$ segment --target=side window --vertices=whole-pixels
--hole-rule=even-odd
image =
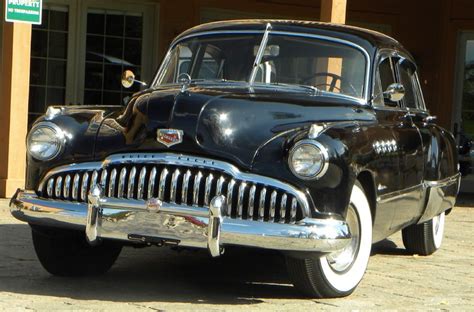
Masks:
[[[415,79],[415,66],[410,62],[406,60],[401,60],[398,67],[399,69],[400,81],[403,85],[405,89],[405,95],[403,99],[404,104],[407,108],[418,109],[418,105],[417,96],[414,83]]]
[[[374,90],[374,94],[376,97],[374,100],[374,105],[379,106],[384,106],[385,102],[389,100],[383,98],[382,92],[386,90],[392,84],[396,82],[392,57],[387,57],[381,61],[378,68]]]

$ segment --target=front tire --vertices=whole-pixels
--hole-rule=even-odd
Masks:
[[[36,226],[32,226],[32,235],[34,247],[38,258],[43,267],[52,275],[61,276],[80,276],[99,275],[108,271],[115,262],[121,251],[122,246],[114,242],[106,241],[97,246],[90,246],[86,240],[85,232]]]
[[[287,266],[290,277],[295,287],[309,297],[323,298],[342,297],[349,295],[353,292],[361,280],[366,270],[371,251],[372,239],[372,218],[369,203],[361,185],[357,182],[352,190],[346,221],[352,234],[352,240],[343,250],[318,258],[302,258],[287,257]]]
[[[402,237],[405,248],[408,252],[425,256],[432,254],[441,247],[444,232],[445,220],[445,211],[432,219],[420,224],[412,225],[402,230]]]

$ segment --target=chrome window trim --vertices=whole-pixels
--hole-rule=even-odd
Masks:
[[[367,105],[369,102],[369,85],[371,70],[371,59],[368,51],[361,46],[350,41],[343,39],[322,35],[285,31],[278,31],[270,30],[268,34],[284,35],[298,37],[310,38],[334,42],[352,47],[362,52],[366,60],[366,67],[364,87],[364,99],[356,98],[364,101],[363,105]],[[171,56],[171,52],[176,45],[185,40],[193,37],[226,34],[264,34],[266,30],[228,30],[226,31],[208,31],[193,33],[177,39],[171,44],[161,65],[160,66],[156,76],[152,82],[151,87],[158,87],[163,85],[157,83],[162,81],[164,73],[163,70],[169,63]]]
[[[105,168],[109,165],[126,164],[160,164],[191,167],[201,169],[212,169],[219,170],[229,175],[234,179],[260,184],[280,189],[295,196],[300,204],[304,217],[310,217],[311,213],[308,199],[304,193],[295,187],[291,185],[273,178],[240,171],[237,167],[226,162],[200,157],[169,153],[126,153],[112,155],[108,157],[101,162],[77,163],[60,166],[49,171],[42,179],[39,185],[38,189],[42,191],[49,178],[55,175],[71,171],[86,171],[99,170]]]

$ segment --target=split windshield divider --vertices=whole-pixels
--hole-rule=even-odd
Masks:
[[[249,80],[249,84],[252,86],[254,84],[258,70],[260,64],[264,54],[267,44],[270,31],[272,29],[272,25],[269,23],[267,23],[265,32],[264,34],[257,53],[254,62],[251,74]]]

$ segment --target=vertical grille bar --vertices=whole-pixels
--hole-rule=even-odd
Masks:
[[[48,181],[47,186],[47,193],[48,197],[52,197],[53,196],[54,184],[54,178],[50,178]]]
[[[200,185],[203,175],[201,171],[199,171],[195,177],[194,181],[193,194],[193,204],[194,206],[198,206],[199,204],[199,197]]]
[[[123,167],[120,172],[118,186],[117,197],[119,198],[123,198],[125,188],[127,173],[127,169],[124,167]]]
[[[63,179],[62,176],[59,176],[56,180],[55,191],[55,195],[58,199],[61,196],[62,182]]]
[[[77,172],[74,176],[72,190],[72,196],[73,200],[77,200],[78,198],[79,184],[80,176]]]
[[[265,187],[261,190],[260,195],[259,206],[258,215],[258,219],[259,221],[263,221],[264,218],[265,208],[266,193],[267,191]]]
[[[210,203],[210,196],[211,188],[214,177],[212,173],[210,173],[206,179],[205,186],[205,187],[204,205],[209,207]]]
[[[98,176],[98,172],[95,170],[94,170],[91,177],[89,189],[92,189],[93,186],[97,184]]]
[[[248,183],[242,182],[239,187],[238,193],[237,206],[237,214],[238,218],[242,219],[243,212],[244,196],[245,191],[247,184]]]
[[[134,197],[135,182],[136,174],[137,170],[135,166],[133,166],[129,174],[128,181],[127,194],[127,198],[129,198],[129,199]]]
[[[176,196],[177,188],[177,184],[180,174],[180,173],[179,169],[176,169],[173,174],[172,177],[171,181],[170,200],[171,203],[176,203]]]
[[[107,169],[103,169],[102,174],[101,172],[100,185],[105,189],[107,179],[108,175],[108,171]]]
[[[217,182],[216,191],[216,196],[222,195],[222,193],[223,183],[225,182],[225,178],[222,176],[221,175]]]
[[[137,199],[143,199],[144,192],[145,186],[145,181],[147,170],[145,166],[141,169],[139,176],[139,178],[137,190]]]
[[[182,191],[181,198],[182,203],[186,205],[188,204],[188,192],[190,179],[191,175],[191,171],[189,170],[187,170],[184,176],[183,181]]]
[[[66,177],[64,181],[63,191],[63,195],[66,200],[69,196],[70,192],[71,181],[71,177],[70,175],[66,175]]]
[[[293,198],[291,203],[290,218],[290,223],[295,223],[296,219],[297,209],[297,202],[296,198]]]
[[[156,167],[153,167],[150,173],[148,184],[147,198],[149,199],[153,197],[154,193],[155,184],[157,171]]]
[[[87,172],[85,172],[82,177],[81,192],[81,200],[86,201],[87,199],[87,187],[89,180],[89,173]]]
[[[253,219],[254,212],[255,196],[256,190],[256,186],[254,185],[252,185],[251,189],[250,187],[248,206],[248,218]]]
[[[158,196],[159,200],[164,200],[164,197],[166,185],[166,179],[169,173],[168,169],[167,168],[163,168],[162,172],[161,172],[158,191]]]
[[[276,207],[277,193],[275,189],[271,194],[270,203],[269,221],[272,222],[274,222],[275,217]]]
[[[236,183],[237,182],[233,179],[232,178],[228,185],[227,192],[227,212],[228,216],[231,216],[232,211],[233,193],[234,187]]]
[[[115,195],[115,189],[117,173],[117,170],[114,168],[111,172],[109,180],[108,196],[110,197],[114,197]]]
[[[280,205],[280,223],[285,223],[286,217],[286,211],[287,199],[287,195],[285,194],[283,194]]]

